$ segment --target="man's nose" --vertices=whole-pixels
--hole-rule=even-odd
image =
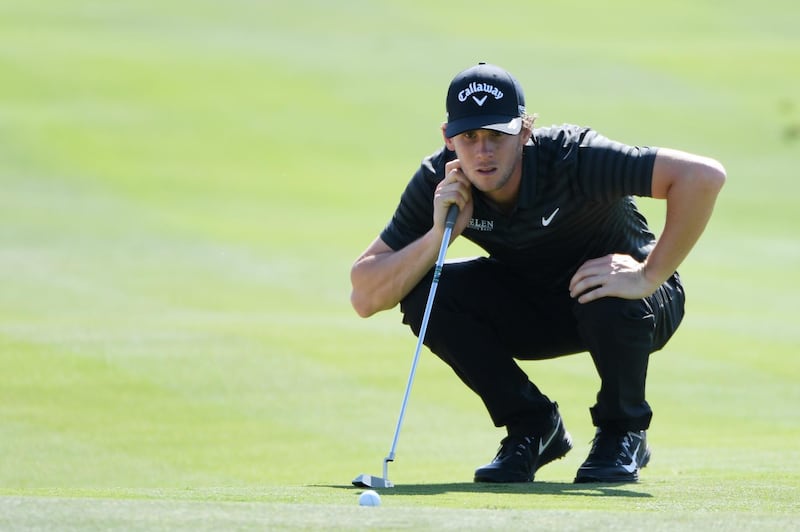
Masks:
[[[489,155],[493,152],[494,148],[494,144],[489,136],[490,135],[482,134],[479,137],[477,145],[477,150],[479,155]]]

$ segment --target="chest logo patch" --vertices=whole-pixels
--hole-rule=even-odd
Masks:
[[[483,220],[479,219],[471,218],[469,223],[468,228],[478,231],[487,232],[493,231],[494,221],[492,220]]]

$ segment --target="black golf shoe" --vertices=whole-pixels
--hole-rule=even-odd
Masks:
[[[645,431],[625,432],[604,431],[598,428],[589,454],[586,460],[579,468],[574,483],[595,483],[634,482],[638,481],[640,469],[646,466],[650,459],[651,451],[647,444]]]
[[[554,405],[552,416],[552,428],[546,434],[526,436],[509,435],[501,441],[500,448],[496,456],[492,462],[475,470],[474,482],[492,482],[497,483],[528,482],[532,481],[537,470],[549,462],[563,457],[572,447],[571,436],[566,430],[556,405]]]

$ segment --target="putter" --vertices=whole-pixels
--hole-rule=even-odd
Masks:
[[[457,205],[453,204],[449,208],[446,219],[444,233],[435,266],[433,278],[427,301],[412,363],[391,446],[389,453],[383,460],[383,478],[365,474],[358,475],[352,482],[353,486],[372,488],[390,488],[395,486],[388,478],[388,463],[394,461],[400,431],[403,421],[421,350],[423,344],[432,307],[451,234],[457,218],[459,209]]]

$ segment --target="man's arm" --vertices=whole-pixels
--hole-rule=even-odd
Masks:
[[[355,262],[351,270],[351,281],[352,285],[351,304],[361,317],[367,317],[382,310],[390,309],[402,300],[435,264],[442,236],[434,227],[422,237],[404,248],[396,251],[389,247],[380,237],[376,238]]]
[[[704,230],[711,216],[718,194],[726,180],[726,171],[717,160],[668,149],[660,149],[656,157],[653,173],[652,197],[667,200],[665,225],[655,247],[645,262],[644,274],[651,284],[657,287],[669,278],[692,249]]]
[[[379,311],[393,308],[415,287],[436,262],[444,233],[446,214],[451,204],[459,205],[459,214],[450,239],[451,243],[466,227],[472,214],[471,184],[460,169],[460,164],[457,159],[446,163],[446,176],[437,186],[433,200],[434,205],[433,226],[420,238],[399,250],[394,250],[378,236],[355,262],[351,270],[351,304],[360,316],[367,317]]]
[[[712,159],[676,150],[661,148],[657,153],[653,170],[651,196],[658,199],[665,199],[667,203],[665,224],[660,237],[647,259],[641,264],[628,255],[610,255],[587,261],[577,271],[570,282],[570,294],[582,303],[609,296],[637,299],[651,294],[674,273],[696,243],[708,223],[718,194],[726,179],[725,169],[720,163]]]

